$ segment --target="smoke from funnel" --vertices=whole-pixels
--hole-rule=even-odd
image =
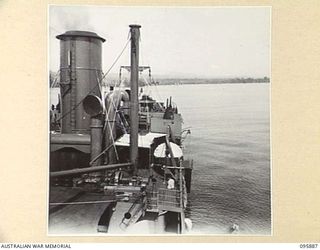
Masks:
[[[55,28],[61,32],[64,32],[68,30],[84,30],[88,31],[97,32],[92,24],[89,12],[85,8],[81,7],[66,7],[54,6],[50,8],[50,15],[53,17],[52,20],[56,20],[56,23],[54,23],[50,22],[50,25]],[[58,12],[56,8],[60,8]]]

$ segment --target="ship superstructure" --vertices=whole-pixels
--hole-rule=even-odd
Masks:
[[[185,215],[187,196],[191,188],[192,160],[186,160],[183,154],[182,142],[184,132],[182,128],[183,118],[170,98],[164,104],[139,91],[139,72],[148,69],[151,76],[151,69],[147,66],[139,66],[139,47],[140,25],[130,25],[131,62],[129,66],[120,66],[130,73],[130,89],[111,87],[105,96],[102,90],[102,81],[104,76],[102,72],[101,53],[102,43],[106,40],[94,33],[81,31],[69,31],[56,37],[60,40],[60,100],[59,104],[60,116],[50,132],[50,183],[49,206],[49,234],[91,234],[95,233],[130,234],[142,233],[146,234],[185,233],[191,226],[191,222]]]

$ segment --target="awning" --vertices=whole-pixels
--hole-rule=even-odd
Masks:
[[[138,135],[138,147],[141,148],[150,148],[155,138],[166,136],[166,134],[160,133],[151,133],[151,132],[144,135]],[[130,145],[130,134],[124,134],[123,136],[118,139],[115,143],[116,146],[122,146],[129,147]]]

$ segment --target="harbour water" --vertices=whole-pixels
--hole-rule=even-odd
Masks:
[[[239,227],[238,234],[271,234],[270,157],[270,121],[269,84],[220,84],[163,86],[157,87],[159,95],[164,97],[172,95],[180,110],[183,115],[185,127],[191,127],[191,135],[185,142],[185,156],[194,159],[192,190],[189,200],[188,214],[193,222],[193,233],[210,234],[230,234],[230,228],[235,222]]]
[[[271,172],[270,159],[270,115],[269,84],[261,83],[257,84],[228,84],[170,85],[145,88],[145,92],[151,91],[156,99],[164,101],[170,95],[184,117],[184,127],[190,127],[191,133],[184,143],[185,158],[194,158],[194,167],[192,179],[192,190],[189,196],[189,202],[187,212],[187,217],[192,218],[193,228],[192,234],[229,234],[231,226],[235,223],[239,226],[238,234],[271,234],[271,187],[270,176]],[[57,91],[51,91],[51,102],[56,104]]]

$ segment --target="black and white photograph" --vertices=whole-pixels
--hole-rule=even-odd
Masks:
[[[270,135],[271,43],[271,6],[188,7],[179,6],[114,6],[92,5],[48,5],[48,42],[49,142],[47,221],[47,234],[51,236],[176,235],[272,236],[272,192]]]

